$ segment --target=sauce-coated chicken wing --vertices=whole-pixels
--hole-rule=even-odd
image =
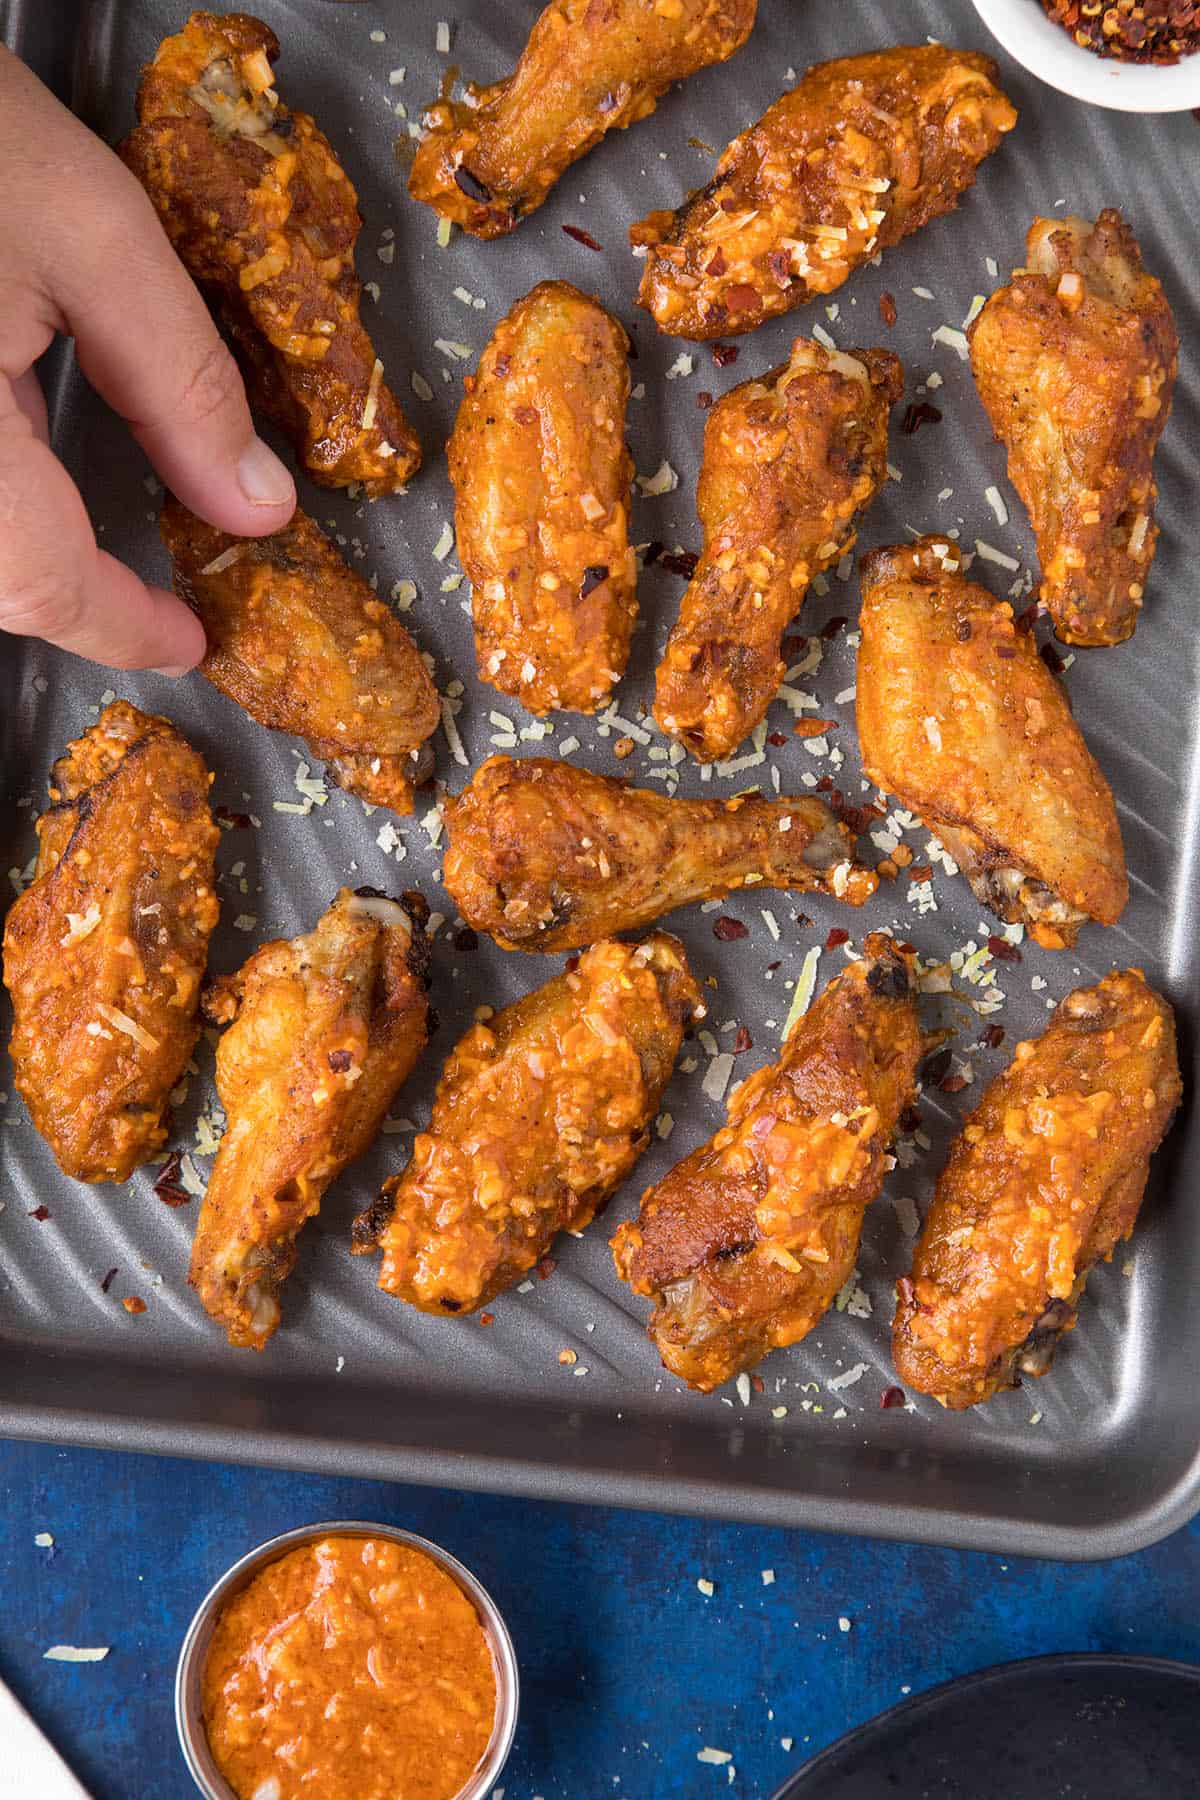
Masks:
[[[409,1168],[386,1184],[374,1207],[358,1221],[356,1249],[383,1248],[380,1286],[428,1313],[470,1313],[519,1279],[546,1253],[558,1231],[583,1229],[626,1177],[644,1148],[686,1027],[705,1012],[680,943],[656,932],[638,946],[609,940],[592,945],[567,972],[470,1030],[453,1051],[439,1082],[429,1131],[417,1135]]]
[[[399,491],[420,464],[420,447],[390,388],[359,316],[361,288],[352,259],[361,224],[356,194],[333,149],[310,116],[284,106],[272,84],[279,43],[271,28],[249,15],[195,12],[179,34],[166,38],[143,73],[138,96],[139,124],[122,147],[122,155],[147,191],[178,254],[215,304],[247,371],[255,403],[289,434],[310,478],[324,486],[360,485],[369,498]]]
[[[1017,113],[995,83],[996,65],[982,54],[929,45],[895,48],[817,65],[722,153],[711,181],[674,212],[656,211],[630,229],[631,242],[647,249],[639,300],[664,332],[698,340],[739,333],[838,287],[864,262],[954,206],[973,181],[978,166],[1015,122]]]
[[[1159,282],[1143,268],[1137,241],[1117,210],[1106,208],[1094,223],[1077,217],[1036,219],[1027,236],[1027,265],[991,297],[970,328],[971,359],[978,390],[995,432],[1008,449],[1009,475],[1031,515],[1042,572],[1041,596],[1061,640],[1086,645],[1113,645],[1133,635],[1156,542],[1153,452],[1170,413],[1179,342],[1170,305]]]
[[[428,131],[417,150],[409,180],[409,193],[478,238],[491,239],[511,231],[520,219],[540,206],[563,172],[613,129],[624,128],[649,115],[668,86],[711,64],[725,60],[745,42],[755,20],[756,0],[552,0],[536,20],[517,66],[508,78],[483,89],[470,85],[468,102],[440,101],[424,115]]]
[[[797,338],[788,364],[729,391],[709,413],[696,497],[705,546],[657,670],[654,717],[663,731],[678,738],[702,762],[729,756],[764,717],[786,671],[781,652],[785,631],[799,610],[813,576],[837,562],[854,545],[856,521],[887,479],[888,411],[903,389],[902,365],[889,351],[869,350],[848,354]]]
[[[204,1010],[214,1022],[230,1025],[217,1050],[216,1083],[227,1121],[198,1221],[189,1277],[208,1313],[226,1329],[231,1345],[262,1349],[280,1321],[279,1290],[295,1263],[298,1232],[318,1212],[325,1190],[371,1143],[394,1096],[427,1043],[426,940],[404,905],[371,892],[343,890],[309,933],[261,946],[236,975],[219,980],[205,995]],[[420,925],[427,909],[412,904]]]
[[[202,619],[209,644],[200,672],[260,724],[304,737],[313,755],[326,762],[331,779],[366,802],[404,813],[412,810],[415,786],[432,771],[432,749],[426,745],[440,718],[438,695],[417,646],[400,622],[301,509],[283,531],[264,538],[238,539],[209,526],[169,497],[160,525],[171,558],[175,589]]]
[[[901,1113],[911,1100],[921,1043],[908,957],[884,934],[870,936],[865,955],[832,981],[787,1037],[780,1060],[748,1077],[729,1097],[727,1124],[643,1196],[639,1218],[620,1227],[612,1241],[618,1275],[655,1304],[649,1329],[667,1369],[706,1393],[778,1348],[798,1341],[816,1325],[854,1270],[864,1213],[882,1185],[886,1152]]]
[[[213,865],[219,833],[207,803],[211,777],[202,760],[170,722],[117,701],[66,752],[51,771],[50,806],[38,821],[39,851],[34,880],[8,913],[4,941],[4,977],[15,1010],[11,1051],[17,1087],[64,1173],[87,1182],[123,1181],[164,1143],[169,1092],[180,1079],[198,1034],[197,1002],[209,938],[218,918]]]
[[[444,807],[449,840],[442,877],[465,920],[509,949],[560,951],[576,948],[617,932],[640,929],[676,906],[719,897],[742,885],[824,891],[859,905],[871,896],[879,881],[874,872],[856,865],[854,836],[815,797],[766,799],[752,792],[727,801],[683,799],[641,789],[557,759],[490,757],[463,793]]]
[[[1133,1231],[1146,1184],[1150,1158],[1164,1136],[1181,1093],[1172,1010],[1135,969],[1107,975],[1096,987],[1076,990],[1060,1003],[1043,1037],[1018,1044],[1012,1064],[994,1080],[953,1145],[915,1251],[912,1275],[900,1281],[892,1347],[897,1373],[907,1387],[933,1395],[952,1410],[964,1409],[1047,1369],[1063,1333],[1073,1328],[1088,1270]]]
[[[958,549],[951,540],[931,537],[872,552],[863,559],[863,597],[857,673],[857,722],[864,769],[871,779],[918,814],[952,854],[980,901],[1007,922],[1023,922],[1044,948],[1071,946],[1086,919],[1112,925],[1125,905],[1128,890],[1121,836],[1111,792],[1072,715],[1066,691],[1044,665],[1032,634],[1015,625],[1011,607],[959,573]]]
[[[627,538],[632,465],[623,437],[629,392],[628,340],[622,326],[597,302],[561,280],[536,286],[498,325],[467,388],[446,453],[455,490],[458,554],[471,583],[479,676],[538,714],[559,708],[590,712],[605,703],[625,668],[636,612],[636,558]]]

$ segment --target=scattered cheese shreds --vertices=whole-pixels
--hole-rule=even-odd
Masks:
[[[796,984],[791,1004],[781,1035],[781,1041],[787,1040],[797,1022],[808,1010],[815,989],[817,966],[820,954],[820,946],[813,946],[806,954]]]
[[[636,475],[636,481],[643,497],[658,497],[674,491],[678,486],[678,475],[672,466],[664,460],[653,476]]]
[[[828,1391],[833,1392],[839,1392],[860,1380],[868,1371],[869,1365],[864,1362],[857,1362],[841,1374],[828,1379],[825,1384]]]
[[[933,342],[953,347],[963,362],[969,359],[969,349],[968,340],[962,331],[946,325],[939,325],[931,334]]]
[[[440,562],[446,559],[454,545],[454,530],[449,522],[445,522],[441,533],[432,551],[433,558]]]
[[[79,1647],[63,1644],[50,1646],[43,1654],[43,1659],[71,1663],[91,1663],[103,1661],[109,1653],[109,1647]]]
[[[985,498],[995,514],[998,524],[1002,527],[1008,524],[1009,518],[1008,509],[996,485],[989,485],[985,491]]]
[[[709,1765],[722,1766],[732,1761],[732,1753],[706,1746],[697,1755],[697,1762]]]

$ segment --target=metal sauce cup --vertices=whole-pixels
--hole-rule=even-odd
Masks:
[[[485,1800],[508,1758],[515,1732],[518,1712],[519,1680],[515,1651],[503,1617],[488,1592],[468,1569],[436,1544],[403,1529],[358,1521],[335,1521],[302,1527],[275,1537],[240,1558],[210,1589],[194,1616],[182,1643],[175,1682],[176,1725],[184,1759],[199,1791],[209,1800],[237,1800],[237,1796],[218,1770],[209,1745],[202,1715],[202,1675],[217,1618],[225,1603],[246,1587],[258,1572],[293,1549],[329,1536],[379,1538],[420,1550],[447,1572],[474,1605],[492,1652],[496,1678],[496,1713],[492,1734],[483,1760],[454,1800]]]

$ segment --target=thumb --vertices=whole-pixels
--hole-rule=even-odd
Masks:
[[[195,665],[204,652],[204,634],[198,619],[171,593],[145,586],[132,571],[98,548],[82,501],[66,471],[38,435],[7,380],[0,376],[0,628],[17,634],[40,636],[81,656],[122,669],[150,667],[175,675]]]

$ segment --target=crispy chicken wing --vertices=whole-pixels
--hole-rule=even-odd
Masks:
[[[1094,223],[1077,217],[1035,219],[1027,237],[1027,268],[1015,271],[1011,283],[993,294],[970,329],[971,361],[980,396],[996,433],[1008,450],[1009,475],[1031,515],[1042,571],[1041,595],[1061,640],[1086,645],[1116,644],[1133,635],[1156,542],[1153,454],[1170,412],[1178,361],[1178,336],[1169,303],[1158,280],[1143,268],[1136,238],[1117,210],[1105,208]]]
[[[1016,111],[996,85],[997,66],[985,55],[929,45],[905,46],[816,65],[723,152],[711,181],[675,211],[655,211],[630,229],[631,242],[647,249],[639,300],[664,332],[699,340],[739,333],[840,286],[862,263],[953,207],[975,178],[977,167],[1015,123]]]
[[[539,207],[565,170],[597,144],[610,129],[625,128],[650,114],[669,85],[733,54],[746,41],[755,19],[756,0],[552,0],[536,20],[521,58],[510,77],[483,89],[471,84],[465,103],[439,102],[424,115],[428,131],[417,151],[408,183],[410,194],[477,237],[488,239],[509,233],[521,218]]]
[[[857,673],[857,722],[864,768],[870,779],[912,809],[946,845],[981,902],[1006,921],[1023,923],[1044,948],[1070,946],[1087,918],[1112,925],[1122,912],[1128,895],[1123,848],[1112,794],[1072,715],[1066,691],[1042,662],[1032,635],[1014,624],[1012,608],[959,574],[958,550],[950,540],[931,537],[873,552],[863,559],[863,597]]]
[[[885,482],[889,409],[903,390],[900,360],[882,349],[845,353],[797,338],[788,364],[728,391],[709,414],[696,497],[705,546],[658,669],[654,717],[664,732],[679,738],[702,762],[728,756],[765,716],[786,671],[781,652],[784,633],[800,608],[812,577],[837,562],[854,545],[856,520]]]
[[[900,1114],[911,1099],[921,1043],[908,959],[886,935],[871,934],[864,956],[832,981],[787,1037],[779,1063],[762,1068],[737,1087],[729,1099],[727,1125],[644,1194],[638,1221],[622,1224],[612,1241],[618,1275],[655,1304],[649,1328],[666,1368],[702,1392],[710,1391],[779,1347],[799,1341],[816,1325],[854,1270],[864,1213],[882,1185],[885,1154]]]
[[[4,939],[4,977],[15,1009],[11,1051],[17,1087],[65,1174],[87,1182],[123,1181],[165,1142],[168,1098],[184,1069],[198,1034],[197,1000],[210,936],[219,915],[213,883],[217,829],[208,806],[210,775],[202,760],[168,720],[144,714],[124,701],[109,706],[53,767],[49,791],[52,804],[38,821],[39,851],[35,878],[8,913]]]
[[[1012,1064],[994,1080],[953,1146],[917,1244],[911,1278],[900,1280],[892,1344],[898,1376],[909,1388],[932,1394],[952,1410],[964,1409],[1019,1383],[1018,1375],[1044,1375],[1063,1333],[1072,1329],[1088,1270],[1133,1231],[1146,1185],[1150,1158],[1164,1136],[1181,1093],[1172,1009],[1134,969],[1107,975],[1096,987],[1076,990],[1061,1001],[1043,1037],[1018,1045]]]
[[[537,714],[560,708],[590,712],[605,703],[625,668],[636,612],[636,558],[627,538],[632,464],[624,439],[625,410],[629,394],[628,340],[621,325],[598,303],[564,281],[547,281],[536,286],[497,326],[466,391],[446,453],[455,490],[458,555],[471,582],[477,657],[481,677]]]
[[[306,1220],[318,1213],[325,1190],[371,1143],[396,1092],[408,1076],[427,1040],[427,940],[405,906],[365,889],[357,894],[343,888],[312,930],[290,941],[272,941],[255,952],[236,975],[216,982],[204,997],[205,1012],[217,1023],[230,1025],[217,1050],[216,1082],[227,1121],[198,1222],[188,1276],[206,1309],[235,1346],[262,1349],[280,1321],[278,1293],[296,1260],[296,1240]],[[428,911],[416,895],[404,897],[421,926]]]
[[[290,111],[274,91],[271,65],[280,52],[271,28],[247,14],[195,12],[179,34],[166,38],[143,73],[138,96],[139,125],[122,146],[122,155],[147,191],[178,254],[215,304],[240,353],[256,404],[289,434],[310,478],[324,486],[360,485],[369,498],[399,491],[420,464],[420,446],[389,387],[359,315],[361,289],[352,258],[361,223],[356,193],[329,143],[308,114]]]
[[[418,648],[404,627],[303,511],[298,509],[285,530],[265,538],[237,539],[210,526],[169,497],[160,525],[171,558],[175,589],[202,619],[209,644],[200,672],[264,726],[304,737],[314,757],[326,762],[330,779],[367,802],[403,813],[413,810],[414,786],[432,773],[432,748],[426,743],[441,718],[437,693]]]
[[[577,948],[613,933],[640,929],[677,906],[722,896],[743,885],[827,892],[861,905],[876,889],[878,877],[854,862],[854,835],[813,797],[766,799],[753,792],[725,801],[667,797],[556,759],[490,757],[463,792],[444,806],[449,841],[442,876],[464,919],[509,949],[559,951]]]
[[[628,1174],[642,1151],[687,1025],[705,1013],[681,945],[667,934],[654,933],[638,946],[609,940],[593,944],[567,972],[470,1030],[451,1055],[439,1082],[429,1130],[417,1136],[409,1168],[386,1184],[375,1206],[358,1221],[356,1249],[383,1249],[380,1286],[426,1312],[467,1314],[513,1284],[545,1254],[559,1230],[584,1228]]]

